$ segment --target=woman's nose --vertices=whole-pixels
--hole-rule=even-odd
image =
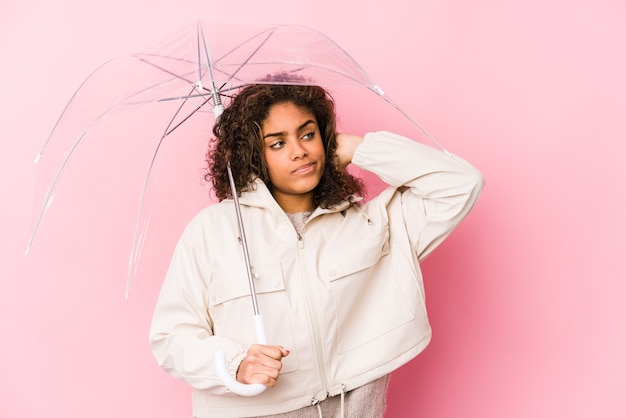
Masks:
[[[304,147],[303,147],[299,141],[298,141],[296,142],[295,142],[292,148],[292,158],[294,159],[303,158],[308,155],[308,153]]]

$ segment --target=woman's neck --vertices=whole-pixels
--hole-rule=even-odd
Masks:
[[[281,208],[287,213],[311,212],[314,208],[313,199],[313,192],[309,193],[296,195],[284,194],[274,194],[275,199]]]

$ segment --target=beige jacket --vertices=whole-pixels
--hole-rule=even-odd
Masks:
[[[391,133],[368,133],[353,156],[353,164],[376,175],[390,186],[372,200],[362,205],[346,203],[329,210],[316,208],[299,235],[263,183],[257,180],[255,191],[242,194],[240,202],[261,314],[264,320],[269,345],[283,345],[292,352],[285,358],[277,385],[254,397],[244,397],[232,393],[219,381],[213,359],[217,350],[224,350],[232,376],[254,340],[253,313],[233,202],[228,200],[204,209],[188,225],[175,251],[155,309],[150,335],[153,352],[160,366],[173,376],[186,382],[194,388],[193,411],[195,417],[243,417],[273,414],[294,410],[369,382],[394,370],[415,357],[429,343],[431,332],[426,312],[420,263],[466,216],[476,201],[484,183],[481,174],[464,160]]]

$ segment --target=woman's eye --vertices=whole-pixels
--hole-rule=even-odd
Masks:
[[[285,142],[283,141],[278,141],[276,142],[275,142],[269,146],[272,149],[278,149],[282,148],[285,144]]]
[[[313,138],[315,134],[314,132],[311,132],[306,134],[301,138],[304,140],[312,139]]]

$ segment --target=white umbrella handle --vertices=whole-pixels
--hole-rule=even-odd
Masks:
[[[231,376],[226,367],[225,352],[221,350],[216,352],[215,358],[215,362],[218,374],[224,384],[233,392],[239,395],[246,396],[254,396],[260,394],[267,388],[265,385],[257,383],[251,384],[244,384],[239,382]],[[265,345],[267,344],[267,340],[263,321],[260,313],[253,316],[255,331],[257,339],[257,343]]]

